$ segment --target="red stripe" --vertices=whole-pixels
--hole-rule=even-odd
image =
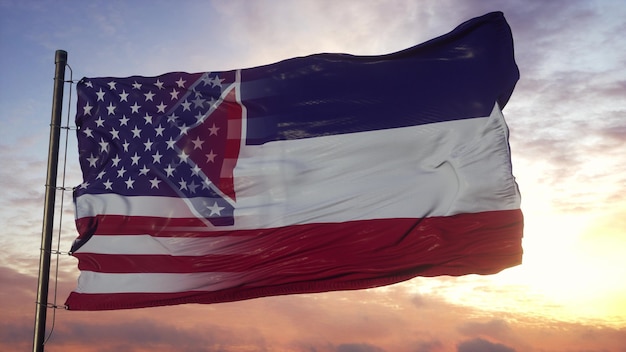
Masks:
[[[423,219],[390,219],[359,221],[336,224],[312,224],[265,230],[242,248],[233,248],[238,254],[191,257],[124,255],[100,255],[76,253],[81,270],[118,273],[135,272],[183,273],[190,272],[239,272],[249,280],[238,289],[213,292],[170,294],[126,294],[100,295],[72,293],[67,302],[71,309],[86,309],[91,310],[128,308],[185,303],[214,303],[274,295],[372,287],[398,282],[417,276],[491,274],[521,263],[522,215],[521,210],[511,210]],[[256,231],[235,231],[235,233],[250,235]]]
[[[218,227],[209,228],[205,222],[197,218],[168,218],[141,216],[109,215],[96,215],[98,216],[80,218],[75,221],[79,235],[78,239],[86,238],[91,235],[112,236],[146,234],[157,237],[214,237],[227,235],[232,236],[241,236],[261,235],[281,229],[298,229],[302,227],[319,226],[324,224],[316,224],[294,225],[283,228],[276,228],[228,231],[214,230]],[[378,219],[347,222],[342,224],[349,224],[353,222],[387,222],[408,221],[412,224],[427,221],[434,224],[443,223],[450,221],[454,224],[466,221],[472,221],[483,223],[497,222],[496,218],[506,221],[516,222],[522,216],[521,210],[511,210],[489,211],[486,212],[459,214],[451,216],[434,217],[422,219]],[[332,226],[341,226],[342,223],[333,223]]]
[[[220,109],[227,109],[227,136],[223,162],[220,174],[220,178],[218,188],[232,199],[236,201],[236,195],[234,189],[234,182],[233,171],[236,165],[239,154],[242,135],[242,118],[243,110],[241,104],[237,102],[236,89],[232,89],[225,98],[223,103],[220,105]]]

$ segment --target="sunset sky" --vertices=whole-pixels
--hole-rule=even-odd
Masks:
[[[55,49],[67,50],[74,81],[86,76],[152,76],[173,71],[220,71],[257,66],[292,57],[324,52],[372,55],[395,52],[449,32],[460,23],[492,11],[503,11],[512,29],[521,78],[504,112],[509,128],[514,173],[520,188],[525,219],[523,264],[491,276],[419,278],[391,286],[368,290],[265,298],[226,304],[181,306],[104,312],[56,311],[54,331],[46,346],[47,351],[320,351],[338,352],[531,351],[575,352],[626,351],[626,35],[626,2],[618,0],[505,1],[487,0],[439,0],[199,1],[62,1],[0,0],[0,203],[0,351],[21,351],[31,349],[33,331],[54,67]],[[77,260],[64,254],[59,258],[57,303],[62,305],[78,278]],[[56,223],[62,218],[59,250],[67,252],[75,235],[71,193],[66,193],[62,210],[58,192]],[[75,136],[71,130],[68,143],[66,187],[81,184]],[[74,87],[66,84],[63,120],[73,121],[76,101]],[[54,325],[49,311],[48,328]]]

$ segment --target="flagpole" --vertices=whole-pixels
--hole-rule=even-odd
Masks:
[[[49,146],[44,208],[40,256],[39,272],[37,296],[33,346],[33,352],[43,352],[45,339],[46,327],[46,315],[48,307],[48,293],[54,214],[59,146],[64,83],[65,79],[65,69],[67,62],[67,52],[63,50],[57,50],[55,54],[55,71]]]

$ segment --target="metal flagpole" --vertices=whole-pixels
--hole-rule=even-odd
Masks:
[[[63,50],[57,50],[55,54],[55,72],[49,146],[46,184],[40,256],[39,273],[33,345],[33,352],[44,352],[44,345],[46,329],[46,315],[48,307],[48,294],[54,214],[60,133],[64,83],[65,79],[65,69],[67,62],[67,52]]]

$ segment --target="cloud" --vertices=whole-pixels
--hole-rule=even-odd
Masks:
[[[32,333],[33,325],[25,321],[16,322],[5,319],[0,324],[0,347],[5,346],[11,346],[11,348],[6,350],[26,350],[31,347]]]
[[[424,341],[418,342],[416,343],[414,352],[430,352],[443,351],[443,347],[444,347],[441,341],[437,340],[432,340],[430,341]]]
[[[77,345],[90,346],[96,341],[107,341],[107,350],[125,350],[138,349],[133,346],[140,346],[144,349],[163,351],[180,350],[184,351],[197,350],[203,350],[217,351],[226,346],[232,346],[243,345],[254,346],[259,350],[263,350],[265,345],[264,338],[253,330],[231,330],[209,321],[203,323],[195,329],[184,329],[157,319],[139,319],[132,318],[120,320],[114,324],[91,322],[83,320],[74,321],[64,324],[58,329],[50,343],[59,346],[68,346]]]
[[[353,344],[343,344],[339,345],[336,349],[336,352],[384,352],[384,350],[378,347],[369,344],[361,343],[357,344],[351,343]]]
[[[273,2],[271,7],[268,2],[262,1],[253,3],[232,1],[216,3],[215,6],[221,18],[232,19],[225,23],[224,35],[233,43],[238,43],[242,50],[243,58],[248,58],[244,66],[265,64],[291,57],[311,54],[319,52],[343,52],[361,55],[386,53],[417,44],[412,40],[425,26],[426,21],[416,21],[416,16],[428,21],[428,16],[414,3],[402,1],[387,2],[383,4],[375,2],[362,2],[338,3],[334,1],[323,1]],[[399,12],[405,16],[396,16]]]
[[[487,322],[467,322],[457,328],[462,334],[471,336],[478,335],[482,335],[496,338],[500,338],[509,334],[510,333],[510,329],[506,321],[499,319],[494,319]]]
[[[510,347],[497,343],[493,343],[488,341],[481,338],[477,338],[465,341],[457,345],[457,351],[460,352],[515,352],[516,350]]]
[[[12,138],[2,139],[0,150],[0,181],[3,187],[3,193],[0,199],[0,222],[4,227],[0,240],[0,244],[4,249],[4,254],[0,259],[0,263],[11,263],[15,267],[22,267],[22,262],[38,259],[43,219],[45,186],[46,182],[47,161],[46,156],[41,154],[47,150],[47,139],[49,132],[34,132],[29,128],[22,128],[15,131],[11,129]],[[58,235],[58,228],[61,217],[61,201],[63,197],[63,218],[61,250],[67,250],[71,241],[76,237],[73,221],[74,212],[70,190],[63,195],[60,191],[56,191],[54,233]],[[79,183],[80,173],[77,167],[77,161],[71,159],[73,151],[70,144],[65,184],[68,189]],[[64,152],[62,147],[59,157],[57,186],[63,186],[62,176],[63,172]],[[65,146],[65,133],[61,133],[61,147]],[[13,136],[19,141],[11,145]],[[39,149],[40,153],[32,152]],[[20,258],[16,260],[7,258]]]

